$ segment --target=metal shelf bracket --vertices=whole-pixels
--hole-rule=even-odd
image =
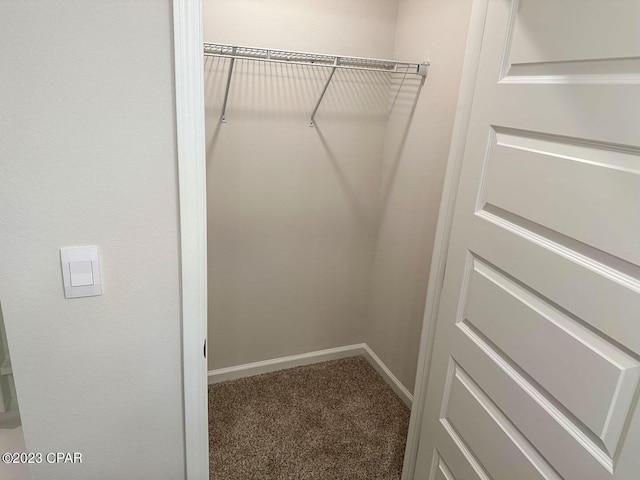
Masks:
[[[325,84],[321,94],[314,108],[310,118],[310,122],[309,126],[314,128],[315,124],[315,116],[322,101],[331,82],[336,71],[336,66],[331,71],[331,72]]]
[[[223,105],[220,121],[222,123],[226,123],[226,110],[228,99],[231,81],[234,68],[235,58],[236,47],[232,47],[232,55],[230,60],[230,64],[224,96]]]

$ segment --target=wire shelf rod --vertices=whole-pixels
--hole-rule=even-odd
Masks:
[[[275,63],[293,65],[297,65],[339,69],[365,71],[385,73],[397,73],[404,74],[405,70],[400,69],[395,70],[391,69],[373,68],[352,67],[352,66],[339,65],[335,66],[330,64],[314,64],[306,62],[302,62],[281,60],[269,60],[265,59],[261,61],[269,63]],[[260,59],[239,56],[231,57],[227,55],[209,54],[204,54],[205,56],[223,58],[234,58],[238,60],[245,60],[260,61]],[[423,75],[417,71],[417,67],[413,67],[408,73],[418,75]]]
[[[342,56],[282,50],[268,49],[220,44],[204,43],[204,56],[263,61],[268,62],[315,66],[330,68],[338,68],[384,72],[391,73],[408,71],[417,75],[426,76],[425,66],[429,66],[430,62],[414,63],[372,58]]]

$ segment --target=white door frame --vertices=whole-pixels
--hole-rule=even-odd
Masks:
[[[426,397],[437,316],[444,279],[452,222],[467,134],[472,107],[485,23],[489,0],[473,0],[456,113],[439,212],[431,263],[425,310],[420,341],[418,362],[411,415],[402,475],[402,480],[412,480],[414,476]]]
[[[204,352],[207,335],[207,324],[206,173],[204,122],[204,82],[202,48],[203,42],[202,11],[202,0],[173,0],[173,26],[175,73],[175,96],[179,192],[182,322],[183,386],[184,412],[185,466],[187,480],[209,480],[207,389],[207,362]]]
[[[206,173],[204,122],[204,79],[202,53],[203,35],[203,11],[202,0],[173,0],[173,21],[175,68],[177,146],[178,161],[181,251],[183,380],[185,445],[186,480],[205,480],[209,479],[207,389],[207,367],[203,352],[207,331]],[[453,214],[473,97],[488,4],[488,0],[474,0],[472,9],[460,90],[434,245],[419,352],[415,389],[402,476],[402,480],[411,480],[414,474],[427,387],[435,325],[444,276]]]

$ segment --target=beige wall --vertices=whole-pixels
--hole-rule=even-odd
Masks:
[[[83,1],[61,0],[54,2],[36,1],[0,2],[0,133],[0,294],[27,447],[30,452],[82,452],[82,465],[33,465],[33,480],[114,479],[184,479],[180,337],[178,228],[173,96],[171,2],[146,0],[126,1]],[[60,246],[98,245],[102,270],[103,296],[68,300],[64,298],[59,253]]]
[[[388,58],[412,61],[432,60],[431,72],[422,90],[417,76],[387,78],[369,74],[341,74],[332,85],[318,115],[318,129],[308,128],[308,118],[328,71],[248,62],[237,62],[227,110],[228,124],[218,123],[229,61],[208,59],[205,63],[208,169],[210,319],[211,369],[366,341],[408,389],[413,389],[431,253],[458,92],[471,0],[390,0],[362,1],[209,0],[205,1],[205,40],[212,42]],[[388,117],[389,101],[394,105]]]
[[[388,77],[384,74],[338,71],[317,114],[317,128],[309,128],[309,118],[329,71],[324,69],[236,61],[227,110],[228,123],[220,125],[219,119],[229,60],[205,60],[209,237],[209,369],[217,368],[356,343],[363,341],[377,219],[376,201],[380,179],[383,141],[388,107]],[[388,57],[392,55],[397,2],[386,0],[300,0],[209,0],[205,2],[205,41],[360,56]]]
[[[204,27],[205,41],[209,42],[319,53],[354,56],[391,58],[392,54],[398,0],[204,0]]]
[[[384,171],[380,191],[380,226],[373,270],[366,341],[407,388],[413,390],[429,269],[442,186],[452,130],[472,0],[399,0],[394,58],[429,59],[432,63],[424,88],[419,93],[415,80],[404,86],[392,112],[385,141]]]

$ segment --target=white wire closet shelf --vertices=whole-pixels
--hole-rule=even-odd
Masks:
[[[310,117],[310,126],[315,126],[315,116],[337,69],[344,69],[391,73],[411,74],[420,76],[424,79],[427,75],[430,62],[414,63],[371,58],[353,57],[262,48],[209,43],[204,43],[204,55],[214,57],[229,58],[230,62],[221,115],[221,122],[226,124],[226,109],[235,60],[239,59],[330,68],[331,72]]]

